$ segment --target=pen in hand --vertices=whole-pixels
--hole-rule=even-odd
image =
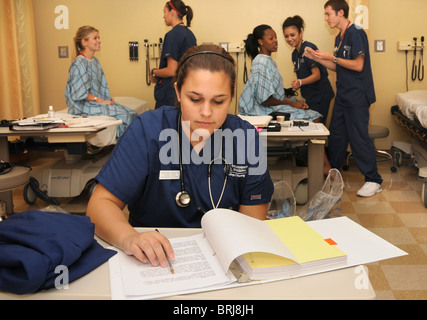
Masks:
[[[174,274],[174,270],[170,260],[166,252],[165,251],[165,255],[168,262],[171,273]],[[156,232],[160,234],[159,230],[157,229],[155,229]]]

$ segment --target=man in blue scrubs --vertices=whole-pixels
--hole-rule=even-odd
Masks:
[[[339,29],[340,33],[336,39],[335,55],[324,51],[315,51],[310,48],[306,49],[306,56],[320,63],[329,69],[337,72],[337,91],[335,104],[330,127],[331,134],[329,140],[328,156],[331,166],[339,169],[343,165],[348,144],[350,144],[354,158],[361,172],[365,177],[365,185],[358,191],[357,195],[363,197],[370,197],[382,191],[381,185],[383,180],[378,172],[376,158],[376,152],[373,142],[368,133],[369,119],[370,115],[369,111],[370,105],[376,101],[370,58],[368,38],[364,30],[351,23],[348,18],[349,6],[345,0],[330,0],[325,5],[325,17],[330,27]]]

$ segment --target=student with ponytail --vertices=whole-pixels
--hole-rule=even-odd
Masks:
[[[167,2],[164,8],[164,19],[167,26],[172,27],[172,30],[165,35],[163,45],[159,68],[155,68],[151,70],[151,81],[156,83],[155,91],[156,109],[166,105],[171,106],[175,105],[176,99],[176,95],[173,83],[173,78],[178,67],[178,63],[187,50],[192,47],[197,45],[197,40],[190,28],[193,17],[193,11],[191,7],[186,5],[182,0],[172,0]],[[186,19],[186,26],[183,21],[184,16]]]
[[[305,25],[304,20],[297,15],[292,17],[288,17],[283,24],[283,31],[286,42],[295,49],[292,54],[292,60],[294,64],[294,69],[298,79],[292,80],[292,86],[294,91],[301,90],[302,95],[311,109],[321,113],[323,117],[323,123],[325,124],[329,114],[330,104],[334,94],[331,84],[328,78],[328,73],[325,67],[318,63],[310,59],[304,55],[305,48],[309,47],[314,50],[318,50],[315,44],[303,40],[303,36]]]

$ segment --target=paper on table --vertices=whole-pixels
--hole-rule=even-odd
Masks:
[[[249,122],[251,124],[256,127],[266,127],[271,122],[272,118],[272,116],[245,116],[239,115],[240,118],[244,120]]]
[[[192,289],[228,284],[236,281],[235,277],[226,273],[214,257],[214,252],[202,233],[191,237],[170,239],[176,258],[171,260],[174,270],[174,274],[171,273],[169,268],[153,267],[149,264],[146,265],[141,263],[132,256],[128,256],[119,250],[119,256],[121,268],[127,272],[121,272],[123,287],[123,291],[126,296],[136,296],[166,294],[185,291]]]
[[[407,255],[407,253],[358,224],[347,217],[342,217],[338,218],[321,220],[307,222],[310,226],[325,238],[333,240],[338,245],[336,246],[347,254],[347,266],[355,266],[393,258]]]

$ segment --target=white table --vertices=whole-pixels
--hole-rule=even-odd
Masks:
[[[314,299],[358,300],[375,299],[376,295],[370,283],[365,283],[366,287],[362,288],[358,285],[361,277],[368,279],[366,266],[354,267],[298,278],[274,282],[193,294],[168,297],[166,300],[259,300]],[[52,289],[34,294],[20,296],[0,292],[0,300],[9,300],[13,299],[30,300],[106,300],[111,299],[109,276],[109,265],[106,263],[87,275],[69,284],[69,290],[62,290]],[[161,233],[170,238],[187,236],[200,233],[201,229],[159,229]],[[105,242],[100,240],[101,245],[108,246]]]

